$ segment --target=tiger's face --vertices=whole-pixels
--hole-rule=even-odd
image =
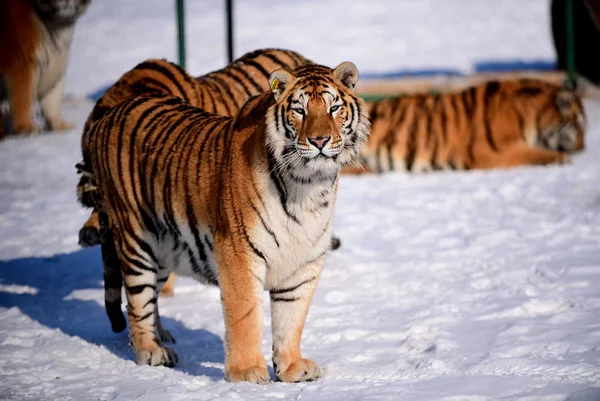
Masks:
[[[584,109],[580,98],[576,93],[569,90],[560,90],[555,95],[552,104],[539,117],[540,133],[538,137],[538,145],[543,148],[551,150],[570,153],[584,150],[584,138],[586,127],[586,118]]]
[[[37,12],[40,17],[45,23],[57,28],[69,26],[75,23],[76,20],[82,15],[89,5],[91,0],[35,0],[34,4]]]
[[[293,73],[283,70],[277,70],[270,76],[270,85],[276,101],[267,114],[268,146],[284,167],[309,174],[319,171],[337,172],[341,164],[351,162],[357,158],[359,149],[369,135],[369,119],[364,101],[354,95],[354,87],[358,79],[358,72],[354,64],[346,62],[333,69],[316,65],[309,65],[298,68]]]

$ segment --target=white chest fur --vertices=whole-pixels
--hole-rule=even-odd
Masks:
[[[39,97],[43,97],[58,83],[65,73],[69,55],[70,46],[74,31],[73,27],[65,28],[50,32],[43,26],[44,34],[44,38],[38,51],[37,58],[38,74],[38,85],[37,92]]]
[[[327,179],[323,180],[315,179],[310,183],[298,183],[284,178],[277,189],[277,183],[265,177],[263,184],[263,199],[265,212],[250,235],[252,239],[261,250],[267,262],[265,285],[266,289],[277,288],[285,285],[287,281],[294,281],[296,273],[301,274],[302,269],[326,254],[330,247],[335,197],[336,179]]]

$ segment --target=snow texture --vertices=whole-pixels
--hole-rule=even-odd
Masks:
[[[174,20],[171,1],[94,1],[77,30],[69,72],[64,115],[77,126],[72,132],[10,139],[0,144],[0,400],[245,400],[262,399],[343,400],[600,400],[600,187],[600,100],[591,98],[585,101],[589,122],[587,150],[567,166],[531,167],[500,171],[443,172],[431,174],[342,177],[334,231],[342,238],[342,248],[329,256],[303,334],[303,353],[321,364],[326,375],[316,383],[255,385],[226,383],[223,378],[223,322],[218,290],[180,277],[174,298],[160,300],[164,325],[175,335],[180,362],[174,369],[136,366],[126,333],[112,334],[104,309],[99,249],[81,250],[76,235],[88,212],[75,203],[75,164],[80,158],[80,130],[93,104],[78,99],[150,56],[174,57]],[[330,66],[346,59],[356,61],[361,70],[373,71],[415,66],[465,68],[482,58],[552,58],[546,0],[484,2],[475,0],[349,2],[345,1],[269,2],[238,2],[238,54],[263,46],[289,47]],[[197,74],[223,66],[222,13],[219,2],[188,1],[189,70]],[[266,318],[263,350],[269,362],[271,354],[270,319]]]

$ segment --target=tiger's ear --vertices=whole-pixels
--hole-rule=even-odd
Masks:
[[[335,68],[332,75],[340,81],[354,93],[354,88],[359,78],[358,68],[351,62],[343,62]]]
[[[577,95],[576,93],[568,89],[564,89],[558,91],[555,96],[555,103],[560,113],[564,115],[568,115],[574,102]]]
[[[278,101],[281,95],[285,90],[287,86],[292,80],[294,77],[290,72],[284,69],[278,69],[271,73],[269,80],[269,84],[272,91],[274,95],[276,101]]]

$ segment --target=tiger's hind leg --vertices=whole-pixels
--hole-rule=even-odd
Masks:
[[[325,257],[303,268],[301,277],[290,278],[282,287],[270,290],[273,338],[273,365],[277,379],[286,382],[314,381],[321,377],[321,370],[315,362],[301,357],[300,344],[304,325],[310,304],[319,279]]]
[[[6,71],[5,79],[7,84],[10,109],[12,131],[16,134],[29,133],[35,133],[39,132],[39,128],[33,120],[33,107],[35,96],[36,83],[35,74],[35,63],[31,62],[30,65],[14,65]]]
[[[159,331],[159,319],[157,302],[158,286],[158,264],[152,249],[140,236],[126,232],[121,234],[115,231],[115,227],[110,227],[114,235],[124,235],[120,240],[115,238],[121,262],[128,302],[127,310],[129,321],[129,337],[136,354],[136,363],[140,365],[163,366],[173,367],[177,362],[178,357],[172,349],[164,346]]]

